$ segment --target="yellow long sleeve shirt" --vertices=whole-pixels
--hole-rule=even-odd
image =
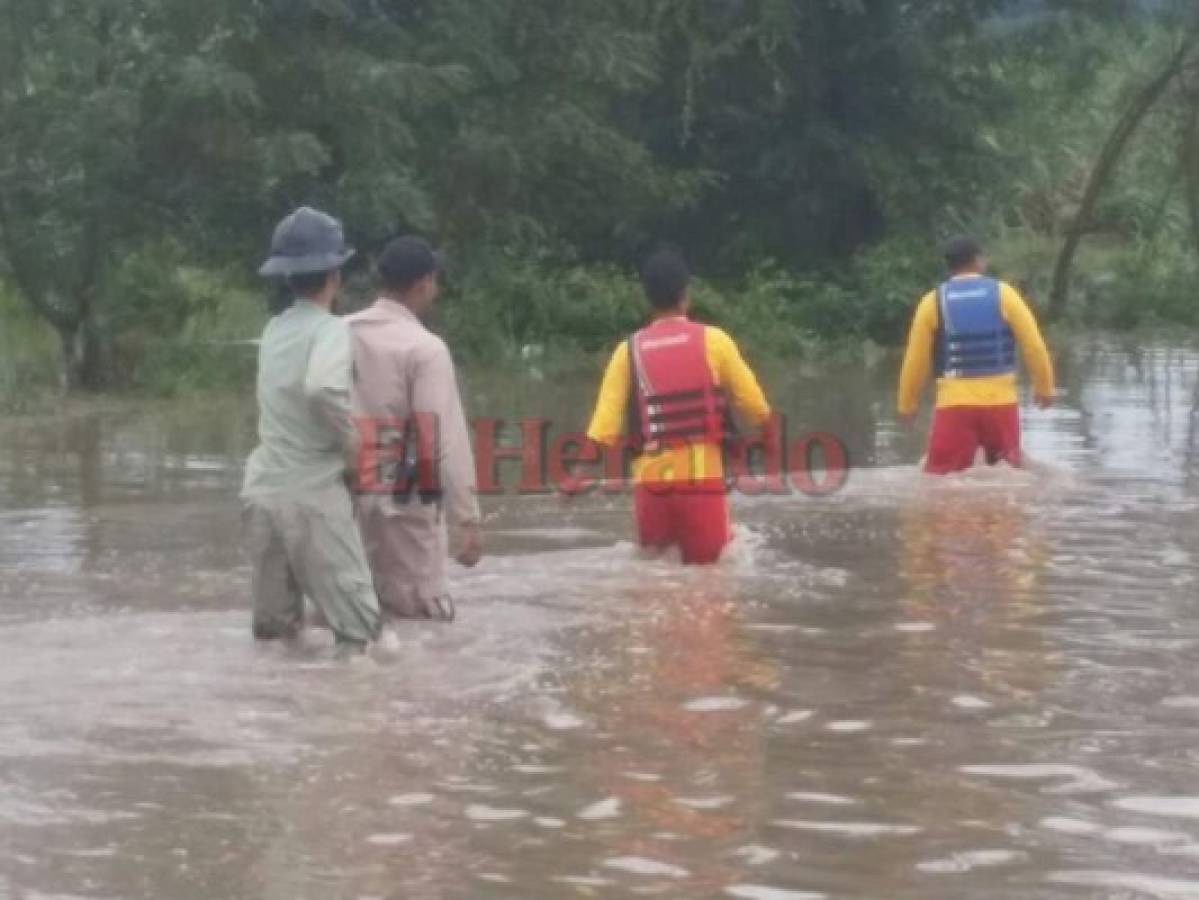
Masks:
[[[735,409],[755,427],[764,423],[771,417],[771,410],[756,376],[746,363],[733,339],[721,329],[707,326],[705,330],[706,357],[715,383],[726,391]],[[634,480],[639,483],[655,483],[684,481],[723,477],[722,447],[712,442],[696,441],[641,456],[633,461],[632,469]],[[610,447],[618,446],[624,438],[631,385],[628,343],[623,341],[613,353],[605,374],[588,434],[591,440]]]
[[[913,321],[899,383],[898,410],[901,415],[912,415],[918,410],[921,395],[932,373],[935,343],[940,319],[937,290],[922,297]],[[1025,366],[1030,371],[1037,396],[1053,396],[1055,389],[1055,378],[1052,362],[1037,322],[1027,303],[1016,289],[1001,282],[1001,312],[1014,334]],[[937,379],[936,408],[968,406],[1003,406],[1018,403],[1017,377],[1014,373],[1000,375],[966,378],[941,378]]]

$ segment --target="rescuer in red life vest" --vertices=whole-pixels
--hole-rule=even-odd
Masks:
[[[686,564],[710,564],[718,561],[731,535],[722,453],[730,422],[730,405],[756,426],[766,424],[772,413],[755,375],[744,361],[734,341],[724,331],[688,320],[690,273],[682,257],[666,250],[652,256],[642,270],[642,282],[654,312],[652,323],[616,348],[606,372],[587,437],[612,449],[631,441],[639,452],[631,467],[635,483],[635,508],[639,542],[644,548],[663,549],[678,544]]]

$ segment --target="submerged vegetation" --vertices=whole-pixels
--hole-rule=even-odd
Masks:
[[[998,270],[1068,326],[1199,325],[1199,27],[1193,2],[958,0],[934,3],[773,0],[374,0],[211,0],[0,0],[0,313],[0,394],[22,397],[37,389],[127,387],[159,392],[243,386],[253,375],[253,339],[266,316],[265,292],[251,276],[275,219],[304,201],[341,215],[365,258],[396,232],[421,231],[449,249],[453,264],[439,324],[464,359],[481,363],[601,351],[642,318],[642,305],[632,272],[638,258],[661,241],[679,245],[700,269],[699,310],[706,318],[732,328],[756,354],[791,357],[834,342],[899,340],[914,300],[938,276],[937,244],[950,233],[969,230],[986,240]],[[365,264],[348,284],[351,303],[370,295]]]

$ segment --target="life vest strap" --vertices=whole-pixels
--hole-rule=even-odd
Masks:
[[[968,344],[981,343],[991,343],[997,341],[1010,341],[1014,344],[1013,336],[1009,333],[999,330],[987,332],[954,334],[947,339],[952,343]]]
[[[703,398],[691,402],[666,404],[652,401],[646,405],[646,417],[648,422],[652,424],[674,423],[694,420],[704,422],[713,414],[723,419],[728,414],[728,403],[723,394],[716,393],[713,397],[713,404],[710,411]]]
[[[695,390],[681,392],[658,394],[652,395],[646,399],[649,404],[675,403],[679,403],[703,400],[705,395],[703,390]]]
[[[673,422],[686,421],[696,419],[704,419],[707,415],[706,411],[693,409],[681,409],[683,410],[653,412],[649,417],[650,422],[656,424],[665,424]]]
[[[706,438],[710,436],[711,429],[702,423],[681,428],[661,428],[651,425],[649,429],[652,437],[657,441],[672,440],[688,440],[698,438]]]

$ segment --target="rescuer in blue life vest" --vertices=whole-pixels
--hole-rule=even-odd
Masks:
[[[987,264],[979,243],[966,237],[951,241],[945,252],[950,278],[922,299],[914,318],[900,380],[898,406],[901,419],[911,422],[915,417],[923,390],[932,372],[937,378],[936,410],[929,442],[926,472],[942,475],[972,467],[978,448],[984,449],[988,465],[1004,461],[1015,467],[1022,464],[1017,385],[1017,348],[1032,376],[1037,404],[1046,409],[1054,403],[1054,370],[1043,337],[1028,304],[1012,286],[987,276]]]

